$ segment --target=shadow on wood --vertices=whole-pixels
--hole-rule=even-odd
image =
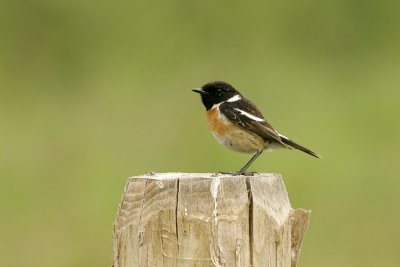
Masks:
[[[175,266],[250,266],[295,267],[299,256],[302,238],[308,224],[310,212],[302,209],[292,209],[288,197],[282,178],[277,174],[261,174],[253,176],[241,176],[183,173],[161,173],[128,178],[113,230],[114,267]]]

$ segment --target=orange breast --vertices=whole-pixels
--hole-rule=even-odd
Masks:
[[[249,132],[237,126],[231,122],[222,114],[220,112],[218,107],[208,110],[207,113],[208,125],[214,136],[218,142],[235,151],[245,153],[252,153],[258,150],[265,148],[265,143],[263,139],[259,136],[254,133]]]
[[[232,131],[236,126],[225,118],[222,118],[221,114],[220,113],[219,108],[214,108],[206,112],[207,113],[208,125],[210,129],[214,134],[221,135],[225,135],[228,131]]]

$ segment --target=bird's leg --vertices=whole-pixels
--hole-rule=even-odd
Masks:
[[[264,150],[260,150],[258,151],[257,151],[255,155],[246,163],[244,167],[240,169],[237,173],[239,175],[245,175],[246,173],[246,171],[250,166]],[[248,174],[253,175],[256,173],[253,172]]]
[[[250,166],[263,151],[264,150],[258,150],[255,155],[247,162],[245,166],[238,171],[236,172],[225,172],[221,171],[216,173],[218,174],[233,175],[233,176],[242,175],[252,175],[259,174],[256,172],[252,172],[246,173],[246,171]]]

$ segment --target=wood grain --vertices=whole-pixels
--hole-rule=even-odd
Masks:
[[[261,174],[247,177],[209,174],[163,173],[128,178],[113,230],[114,267],[153,266],[239,266],[249,266],[294,267],[297,263],[302,239],[308,223],[310,212],[302,209],[296,210],[292,209],[281,176],[276,174]]]

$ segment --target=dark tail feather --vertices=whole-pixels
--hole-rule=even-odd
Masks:
[[[280,135],[282,142],[287,145],[293,148],[297,149],[306,153],[317,158],[320,158],[320,155],[296,143],[284,136]]]

